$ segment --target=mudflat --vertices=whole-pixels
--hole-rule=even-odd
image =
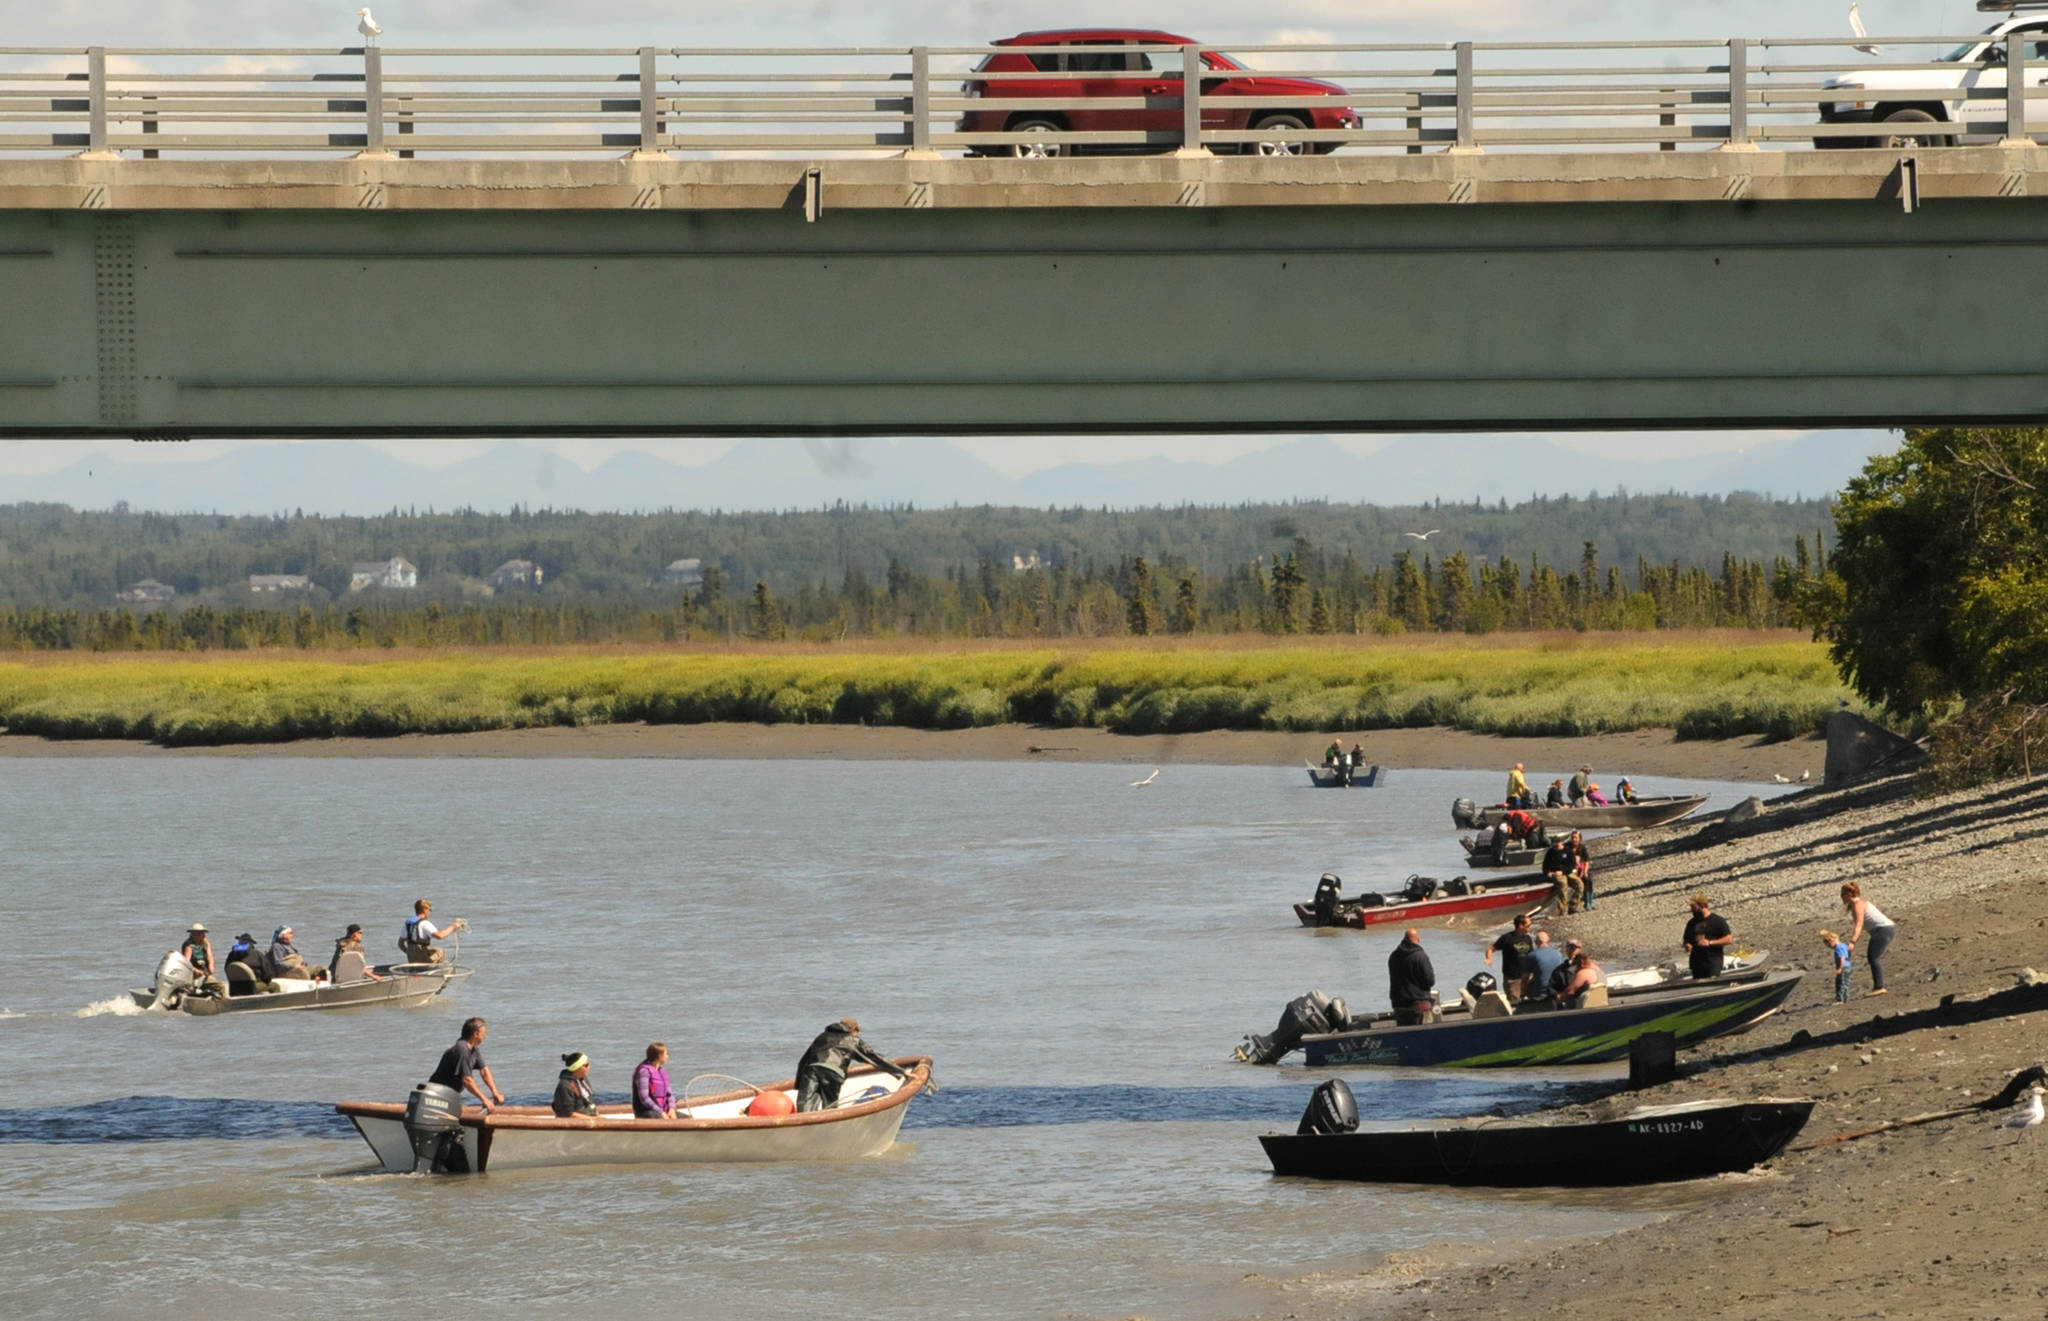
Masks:
[[[1509,1239],[1481,1258],[1465,1247],[1399,1255],[1370,1270],[1260,1281],[1274,1292],[1271,1315],[1304,1318],[1424,1317],[1460,1321],[1586,1312],[1646,1316],[1736,1314],[1753,1321],[1812,1321],[1816,1318],[2038,1318],[2048,1311],[2048,1238],[2036,1218],[2048,1172],[2048,1132],[2001,1127],[2011,1111],[1978,1112],[1852,1137],[1895,1121],[1969,1107],[2000,1093],[2012,1071],[2048,1061],[2048,982],[2030,968],[2048,965],[2048,780],[2010,782],[1964,793],[1924,794],[1913,774],[1897,774],[1838,790],[1811,789],[1767,800],[1760,818],[1740,824],[1711,819],[1642,836],[1640,856],[1614,856],[1598,867],[1595,911],[1547,922],[1557,937],[1578,934],[1608,967],[1679,957],[1689,894],[1706,892],[1745,946],[1771,948],[1774,964],[1803,966],[1808,974],[1785,1011],[1752,1031],[1681,1055],[1681,1078],[1635,1095],[1644,1105],[1714,1097],[1813,1097],[1819,1106],[1793,1147],[1762,1171],[1648,1192],[1591,1195],[1676,1213],[1602,1240],[1536,1248]],[[1852,879],[1899,927],[1885,962],[1887,994],[1874,998],[1861,943],[1855,952],[1854,999],[1837,1004],[1822,928],[1849,933],[1839,887]],[[1474,1212],[1521,1224],[1537,1216],[1553,1234],[1587,1193],[1474,1198]]]
[[[620,724],[377,738],[310,739],[281,743],[171,749],[129,740],[48,740],[31,737],[0,737],[0,756],[457,757],[509,758],[554,757],[756,760],[775,759],[1103,762],[1153,765],[1196,764],[1297,766],[1320,757],[1331,739],[1362,746],[1369,761],[1397,769],[1476,769],[1474,797],[1504,788],[1506,768],[1522,761],[1532,778],[1568,776],[1581,764],[1593,764],[1602,774],[1761,781],[1821,774],[1825,747],[1819,739],[1679,740],[1667,729],[1562,738],[1505,738],[1436,727],[1332,734],[1221,730],[1180,735],[1118,735],[1095,730],[1009,724],[952,731],[846,725],[710,723],[685,725]]]

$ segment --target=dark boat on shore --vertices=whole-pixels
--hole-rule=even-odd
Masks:
[[[1665,824],[1680,819],[1698,809],[1706,800],[1706,795],[1675,795],[1639,798],[1635,803],[1591,806],[1528,809],[1539,823],[1550,829],[1601,830],[1643,828]],[[1455,826],[1469,829],[1490,827],[1503,819],[1510,810],[1504,803],[1477,808],[1469,799],[1459,799],[1453,804],[1452,816]]]
[[[1338,767],[1308,763],[1306,767],[1313,786],[1320,788],[1340,788],[1344,787],[1371,788],[1379,787],[1384,781],[1384,768],[1379,764],[1372,764],[1363,768],[1346,771]]]
[[[1621,1186],[1744,1172],[1777,1156],[1806,1124],[1815,1102],[1773,1098],[1750,1102],[1711,1100],[1642,1108],[1609,1119],[1497,1118],[1443,1120],[1333,1132],[1310,1131],[1320,1107],[1313,1101],[1300,1133],[1262,1135],[1260,1140],[1276,1174],[1325,1179],[1472,1186]]]
[[[1303,1035],[1300,1043],[1309,1067],[1372,1066],[1435,1068],[1520,1068],[1608,1062],[1628,1058],[1631,1042],[1650,1032],[1670,1032],[1679,1049],[1714,1037],[1746,1031],[1780,1009],[1804,975],[1796,970],[1756,978],[1753,972],[1613,995],[1608,1004],[1552,1011],[1529,1005],[1507,1012],[1448,1014],[1439,1022],[1397,1027],[1387,1018],[1338,1031]],[[1505,1011],[1505,998],[1488,1006]]]
[[[1541,906],[1551,894],[1553,885],[1541,876],[1519,878],[1492,883],[1469,883],[1462,877],[1443,882],[1421,877],[1410,877],[1403,892],[1391,895],[1371,893],[1345,898],[1332,884],[1338,878],[1326,873],[1313,901],[1293,904],[1293,910],[1303,926],[1363,929],[1380,925],[1452,922],[1477,914],[1501,914],[1503,910],[1530,910]]]

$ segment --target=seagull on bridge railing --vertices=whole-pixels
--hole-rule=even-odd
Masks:
[[[374,44],[383,31],[382,27],[374,18],[368,7],[357,10],[359,21],[356,28],[369,44]]]

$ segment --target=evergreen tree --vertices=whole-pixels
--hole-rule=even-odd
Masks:
[[[1151,569],[1144,557],[1140,555],[1133,561],[1130,571],[1130,592],[1126,614],[1129,631],[1133,636],[1149,636],[1157,631],[1158,615]]]
[[[769,588],[764,580],[756,584],[749,607],[749,619],[747,636],[756,640],[780,640],[786,637],[786,627]]]

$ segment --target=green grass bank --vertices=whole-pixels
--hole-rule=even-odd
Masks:
[[[1796,737],[1816,731],[1847,693],[1821,647],[1802,640],[1588,640],[1571,637],[1509,646],[1406,644],[849,652],[830,649],[608,654],[425,653],[367,660],[251,655],[81,657],[0,662],[0,721],[12,733],[59,739],[122,739],[195,746],[639,722],[841,723],[953,729],[1017,722],[1145,735],[1216,730],[1348,731],[1437,726],[1505,736],[1569,736],[1671,727],[1681,738]]]

